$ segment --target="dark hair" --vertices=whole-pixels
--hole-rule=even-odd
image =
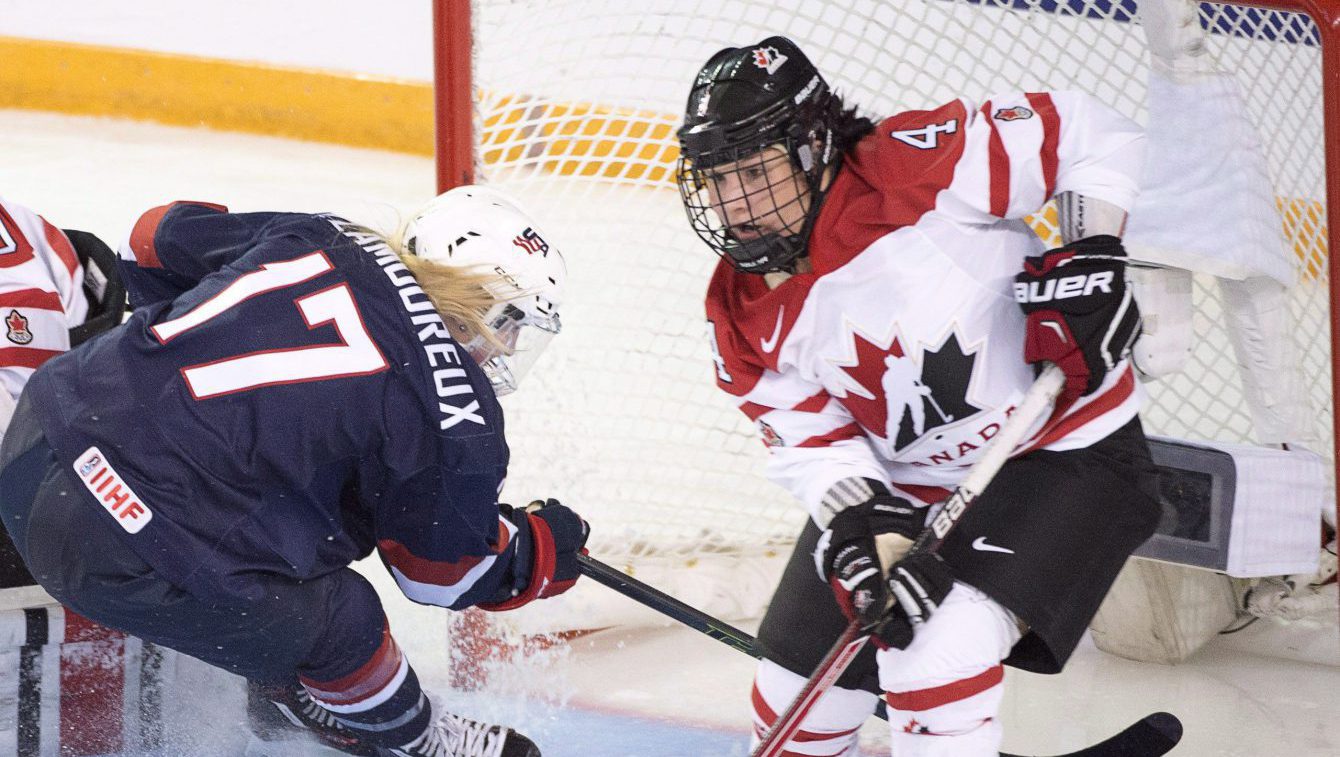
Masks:
[[[844,154],[851,150],[859,141],[874,130],[875,122],[871,119],[859,114],[857,106],[846,107],[840,93],[834,92],[830,97],[826,107],[829,113],[834,146],[838,152]]]

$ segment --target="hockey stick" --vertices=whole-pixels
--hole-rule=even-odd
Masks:
[[[1016,409],[989,444],[982,457],[969,471],[914,543],[909,553],[936,549],[973,502],[991,481],[1034,424],[1050,408],[1066,379],[1056,365],[1048,365],[1028,390]],[[852,621],[789,706],[763,737],[750,757],[779,757],[816,702],[836,681],[870,639],[871,629],[861,627],[858,621]]]
[[[579,555],[579,568],[582,574],[647,607],[667,616],[736,650],[761,659],[761,653],[754,636],[681,601],[592,557]],[[1181,734],[1181,724],[1176,717],[1168,713],[1158,712],[1144,717],[1104,741],[1084,749],[1057,757],[1160,757],[1177,744]],[[887,714],[880,707],[874,714],[887,721]],[[1000,757],[1019,757],[1008,753],[1002,753]]]
[[[661,591],[585,554],[578,554],[579,569],[582,574],[662,614],[733,648],[757,658],[761,657],[754,638],[747,633],[707,614]]]

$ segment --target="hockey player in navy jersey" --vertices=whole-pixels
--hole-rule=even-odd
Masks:
[[[497,502],[509,459],[497,394],[511,390],[549,337],[558,332],[565,269],[560,251],[509,197],[478,186],[447,192],[414,215],[392,240],[330,214],[236,213],[205,203],[173,203],[142,215],[120,255],[133,312],[123,327],[41,367],[24,390],[0,454],[0,512],[32,574],[52,595],[84,615],[244,676],[273,704],[269,727],[260,718],[260,748],[297,726],[332,748],[357,755],[535,757],[536,746],[513,730],[446,714],[436,719],[412,667],[398,648],[373,587],[348,565],[376,550],[404,593],[417,602],[452,608],[510,609],[563,592],[574,582],[588,527],[572,510],[552,499],[520,509]]]
[[[1138,126],[1082,94],[1006,92],[977,104],[962,100],[873,122],[845,105],[793,41],[773,36],[756,44],[723,50],[706,62],[693,83],[681,132],[680,188],[691,225],[720,258],[705,300],[719,385],[759,427],[770,449],[768,476],[794,494],[811,513],[758,634],[764,654],[753,692],[756,735],[774,723],[851,618],[875,626],[878,651],[869,650],[811,712],[791,746],[797,754],[855,755],[858,729],[883,696],[888,706],[895,755],[977,757],[999,753],[1003,663],[1041,673],[1061,670],[1128,555],[1154,531],[1159,515],[1152,466],[1137,412],[1143,396],[1127,355],[1140,326],[1119,237],[1137,192],[1143,137]],[[936,552],[907,554],[931,507],[949,494],[1029,387],[1041,361],[1058,364],[1068,379],[1061,397]],[[1063,246],[1047,251],[1022,218],[1056,199]]]

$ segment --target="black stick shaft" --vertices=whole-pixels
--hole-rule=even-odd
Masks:
[[[754,638],[749,634],[676,599],[661,591],[587,555],[578,555],[579,567],[582,574],[664,615],[729,646],[757,658],[761,657]]]

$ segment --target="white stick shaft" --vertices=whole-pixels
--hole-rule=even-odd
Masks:
[[[978,495],[995,476],[1014,450],[1023,440],[1035,421],[1048,411],[1065,382],[1065,376],[1057,366],[1048,364],[1026,393],[1021,401],[978,462],[974,464],[957,488],[966,489],[970,498]]]
[[[979,460],[971,468],[932,522],[917,540],[913,550],[925,549],[939,543],[981,491],[985,489],[1037,421],[1048,411],[1066,380],[1059,368],[1049,364],[1034,382]],[[796,698],[763,737],[750,757],[777,757],[816,703],[841,675],[868,641],[869,632],[863,633],[854,620],[817,668]]]
[[[923,549],[942,541],[973,500],[985,489],[1026,436],[1037,420],[1047,413],[1065,383],[1065,376],[1057,366],[1048,364],[1026,393],[978,461],[974,464],[917,541],[913,549]]]

